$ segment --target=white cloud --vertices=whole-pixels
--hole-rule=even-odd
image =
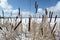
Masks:
[[[47,8],[48,12],[51,11],[53,11],[53,15],[55,18],[56,14],[59,18],[60,16],[60,2],[59,0],[55,6],[51,6]],[[39,15],[40,13],[42,15],[44,13],[44,9],[40,8],[38,8]],[[59,23],[59,20],[58,21]]]
[[[14,10],[12,10],[12,13],[18,13],[18,9]]]
[[[13,5],[8,4],[8,1],[6,0],[0,0],[0,5],[1,11],[4,10],[5,15],[7,11],[7,13],[10,13],[13,7],[11,6]]]
[[[60,1],[54,6],[52,6],[47,9],[54,11],[52,12],[59,12],[60,10]]]
[[[53,11],[54,12],[54,16],[57,15],[59,17],[60,17],[60,2],[59,0],[55,6],[53,6],[49,7],[48,10],[49,11]],[[60,22],[60,20],[58,17],[57,22]]]
[[[0,0],[0,7],[4,9],[12,9],[12,6],[8,4],[7,0]]]
[[[31,13],[28,11],[23,11],[25,12],[21,11],[22,16],[24,17],[28,17]]]
[[[43,13],[43,9],[42,8],[38,8],[38,12]]]
[[[9,4],[8,5],[8,0],[0,0],[0,7],[1,9],[0,13],[3,9],[6,16],[6,11],[8,13],[12,13],[10,12],[14,13],[18,13],[18,9],[13,10],[13,8],[12,10],[13,6]],[[9,16],[9,15],[8,14],[8,16]]]

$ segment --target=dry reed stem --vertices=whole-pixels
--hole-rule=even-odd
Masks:
[[[16,30],[16,28],[20,25],[21,21],[16,25],[18,26],[15,26],[14,30]]]
[[[29,24],[28,31],[30,31],[31,21],[31,17],[29,17]]]
[[[38,7],[37,1],[35,1],[35,11],[36,9],[35,13],[37,13]]]

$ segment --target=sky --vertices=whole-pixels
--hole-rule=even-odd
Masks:
[[[53,11],[54,12],[54,17],[56,15],[60,16],[60,0],[0,0],[0,15],[2,15],[1,10],[4,10],[5,13],[5,16],[8,16],[9,15],[10,16],[11,13],[12,12],[13,15],[15,15],[15,16],[18,15],[18,9],[20,7],[20,11],[21,11],[21,13],[23,16],[28,16],[29,14],[33,15],[35,13],[35,7],[34,6],[36,5],[34,4],[35,3],[35,1],[37,1],[37,4],[38,4],[38,13],[37,14],[38,16],[40,15],[41,16],[43,13],[46,7],[48,9],[48,11]],[[7,15],[7,14],[9,14]],[[26,14],[28,14],[26,15]]]

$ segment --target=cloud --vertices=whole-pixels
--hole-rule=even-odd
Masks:
[[[8,4],[8,1],[6,0],[0,0],[0,5],[1,11],[4,10],[5,15],[7,11],[7,13],[11,12],[12,8],[13,8],[12,5]]]
[[[55,6],[48,7],[50,8],[47,9],[54,11],[55,12],[59,12],[60,10],[60,2],[59,0]]]
[[[42,8],[38,8],[38,12],[41,13],[44,11]]]
[[[9,2],[6,0],[0,0],[0,7],[1,9],[0,14],[3,9],[6,16],[6,13],[9,13],[7,14],[11,13],[11,12],[16,14],[17,12],[18,14],[18,9],[14,9],[13,11],[13,6],[7,3]],[[8,14],[8,16],[9,16],[9,15]]]
[[[51,11],[53,11],[54,15],[53,16],[57,15],[60,16],[60,2],[59,0],[55,6],[51,6],[47,8],[48,12]],[[44,9],[42,8],[38,8],[38,12],[41,14],[45,13],[44,12]]]
[[[52,6],[48,8],[49,11],[53,11],[54,12],[54,16],[57,15],[60,17],[60,2],[59,0],[55,6]]]
[[[12,9],[12,6],[9,4],[8,4],[7,0],[0,0],[0,7],[4,9]]]
[[[28,16],[32,14],[28,11],[21,11],[21,15],[24,17],[30,17]]]
[[[14,9],[16,10],[12,10],[12,13],[16,14],[17,12],[18,14],[18,9]]]

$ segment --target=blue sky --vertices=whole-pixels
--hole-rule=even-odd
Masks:
[[[20,4],[20,0],[7,0],[9,4],[13,6],[13,9],[19,8],[18,7]]]
[[[44,9],[48,7],[50,7],[56,5],[57,2],[60,1],[60,0],[8,0],[8,3],[14,7],[13,9],[18,8],[19,4],[22,11],[23,10],[29,10],[31,9],[29,8],[34,9],[34,2],[37,1],[37,2],[39,6],[39,7]]]
[[[0,5],[1,7],[0,7],[0,10],[5,9],[6,11],[7,7],[10,7],[10,9],[9,10],[17,10],[18,7],[20,7],[21,10],[22,11],[24,12],[24,11],[31,11],[31,13],[34,13],[35,12],[35,8],[34,8],[34,2],[37,1],[38,7],[39,10],[41,11],[44,10],[45,8],[48,8],[52,10],[54,9],[54,11],[56,15],[56,12],[59,13],[59,12],[57,12],[57,11],[60,11],[59,8],[60,8],[60,6],[58,6],[60,2],[60,0],[3,0],[4,2],[0,1],[5,4],[2,6],[2,5]],[[6,8],[4,8],[4,6],[7,6]],[[54,9],[55,7],[56,9]],[[52,7],[54,7],[52,8]],[[5,3],[6,3],[6,4]],[[57,7],[57,8],[56,7]],[[39,8],[40,8],[40,9]],[[56,11],[56,12],[55,11]]]

